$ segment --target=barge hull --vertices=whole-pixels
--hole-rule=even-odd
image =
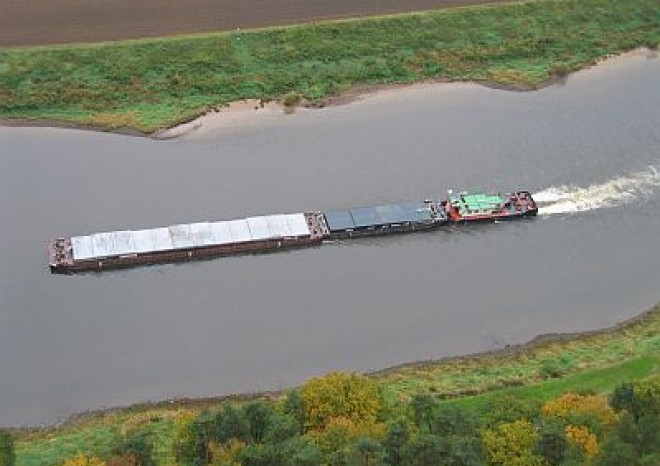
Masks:
[[[520,220],[522,219],[536,217],[539,209],[523,212],[509,215],[499,216],[470,217],[466,218],[462,218],[458,220],[453,220],[452,223],[457,224],[466,224],[489,223]]]
[[[229,244],[184,250],[172,250],[97,259],[75,261],[71,264],[65,266],[51,265],[51,273],[69,274],[80,272],[89,272],[149,265],[210,259],[223,256],[232,255],[265,253],[283,249],[310,247],[321,244],[322,238],[282,238],[284,239],[235,244]]]
[[[446,225],[446,222],[436,222],[438,223],[401,225],[396,225],[352,230],[336,231],[331,231],[328,235],[329,239],[347,239],[365,237],[390,235],[395,234],[405,234],[438,229],[442,226]]]

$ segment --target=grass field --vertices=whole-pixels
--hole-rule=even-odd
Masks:
[[[132,128],[147,133],[188,120],[212,108],[246,98],[272,100],[295,94],[316,102],[357,85],[371,85],[433,79],[486,81],[521,88],[533,88],[552,78],[577,69],[607,55],[646,45],[656,48],[660,38],[660,4],[655,0],[541,0],[524,3],[471,7],[421,13],[165,39],[0,50],[0,118],[47,119],[91,125],[104,129]]]
[[[518,399],[533,399],[541,402],[558,396],[567,391],[605,393],[623,381],[640,380],[660,373],[660,305],[641,318],[616,328],[573,337],[563,337],[516,348],[514,352],[452,359],[447,361],[409,365],[372,375],[380,382],[392,411],[399,411],[413,394],[432,393],[451,403],[478,410],[505,396],[514,396]],[[210,400],[193,403],[167,403],[109,411],[82,417],[59,428],[17,431],[17,466],[54,466],[80,452],[106,457],[122,433],[145,427],[151,432],[155,447],[155,456],[159,465],[168,466],[172,461],[171,456],[175,419],[188,411],[199,413],[202,409],[214,406],[218,403]],[[559,365],[550,365],[548,361],[559,361]]]

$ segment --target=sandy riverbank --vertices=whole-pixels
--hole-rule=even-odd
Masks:
[[[292,114],[306,113],[340,105],[357,105],[361,103],[396,99],[414,93],[424,92],[430,89],[450,92],[481,86],[502,90],[517,92],[535,91],[552,85],[564,83],[571,75],[556,77],[543,83],[533,89],[505,86],[490,82],[465,82],[455,81],[451,82],[444,80],[356,87],[340,95],[327,99],[320,104],[313,104],[304,101],[294,107],[287,107],[281,101],[263,102],[256,100],[248,100],[236,102],[224,107],[220,107],[188,122],[155,133],[150,136],[159,139],[187,138],[201,136],[211,131],[219,131],[286,117]],[[601,73],[611,71],[627,65],[631,60],[641,58],[656,59],[659,53],[642,47],[621,54],[604,58],[576,72],[581,74],[588,73]]]

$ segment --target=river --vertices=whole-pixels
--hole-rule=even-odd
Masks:
[[[528,94],[470,86],[423,86],[383,93],[349,105],[262,119],[181,139],[164,141],[82,131],[44,128],[0,128],[0,426],[58,422],[74,412],[142,401],[283,388],[330,370],[373,370],[404,362],[478,351],[527,340],[540,333],[586,330],[611,325],[647,309],[660,300],[660,192],[656,168],[660,167],[660,60],[640,53],[572,75],[565,82]],[[73,276],[51,276],[46,263],[46,241],[53,237],[272,213],[328,209],[439,197],[448,189],[530,189],[546,204],[535,220],[419,234],[331,243],[311,249]]]

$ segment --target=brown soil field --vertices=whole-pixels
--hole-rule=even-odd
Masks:
[[[7,47],[82,42],[93,42],[163,36],[309,22],[324,19],[333,19],[435,9],[467,5],[501,2],[503,0],[0,0],[0,47]]]

